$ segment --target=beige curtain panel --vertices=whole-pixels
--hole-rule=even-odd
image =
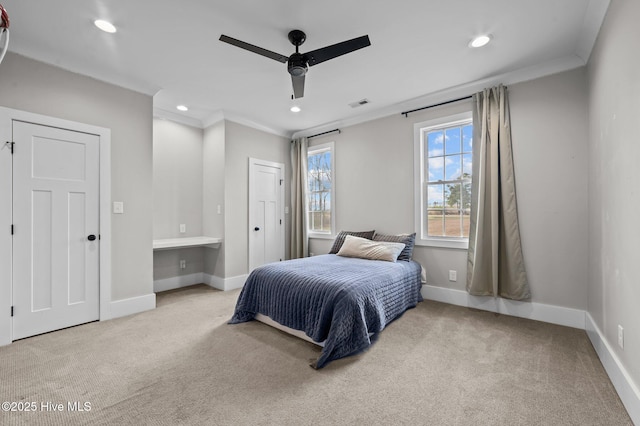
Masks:
[[[307,257],[308,253],[307,218],[306,211],[307,169],[307,160],[308,142],[307,138],[299,138],[291,142],[290,150],[292,175],[291,180],[291,218],[290,249],[291,259]]]
[[[467,290],[471,295],[500,297],[518,300],[530,298],[530,292],[524,264],[518,221],[509,111],[506,86],[500,86],[481,91],[473,96],[474,112],[472,198],[469,244],[467,267]]]

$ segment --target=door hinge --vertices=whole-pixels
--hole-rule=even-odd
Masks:
[[[280,225],[282,225],[282,219],[280,219],[279,223],[280,221]]]
[[[14,235],[14,226],[15,225],[11,224],[11,235]]]
[[[283,183],[283,179],[280,179],[279,181],[280,183],[280,187]]]
[[[10,147],[10,152],[13,156],[14,152],[14,148],[15,142],[11,141],[6,141],[5,144],[8,144]]]
[[[14,315],[14,306],[11,306],[11,317],[15,316]]]

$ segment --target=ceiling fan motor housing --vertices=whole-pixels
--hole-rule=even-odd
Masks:
[[[295,46],[298,47],[304,43],[306,39],[306,35],[303,31],[299,30],[293,30],[289,32],[288,37],[289,41]]]
[[[305,75],[308,69],[307,61],[303,54],[298,53],[294,53],[289,57],[288,64],[288,72],[293,76],[301,76]]]
[[[371,45],[368,35],[363,36],[324,47],[303,53],[299,53],[299,47],[306,41],[306,34],[300,30],[291,30],[288,35],[289,40],[295,47],[295,52],[288,57],[272,51],[236,39],[222,34],[219,40],[282,63],[287,63],[287,69],[291,77],[294,94],[292,98],[300,98],[304,96],[304,92],[305,76],[309,66],[313,66],[326,61]]]

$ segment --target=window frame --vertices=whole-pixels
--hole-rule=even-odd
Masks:
[[[331,201],[330,205],[331,223],[331,228],[330,232],[322,232],[311,230],[309,220],[309,185],[308,180],[305,190],[305,212],[307,219],[307,235],[309,238],[328,239],[333,239],[335,236],[335,189],[336,182],[335,177],[335,143],[332,141],[308,147],[307,150],[307,165],[308,163],[309,156],[325,151],[331,151],[331,189],[330,193]]]
[[[469,242],[468,237],[463,237],[427,236],[424,227],[425,222],[424,218],[427,213],[426,202],[426,189],[429,182],[425,178],[426,166],[424,162],[426,150],[424,136],[429,130],[455,126],[464,124],[470,122],[473,124],[472,110],[461,113],[455,114],[429,120],[414,124],[414,227],[416,234],[416,245],[467,250]]]

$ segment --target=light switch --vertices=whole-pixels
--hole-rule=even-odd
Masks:
[[[115,201],[114,203],[113,201],[113,213],[116,214],[122,214],[124,213],[124,209],[123,202],[119,201]]]

